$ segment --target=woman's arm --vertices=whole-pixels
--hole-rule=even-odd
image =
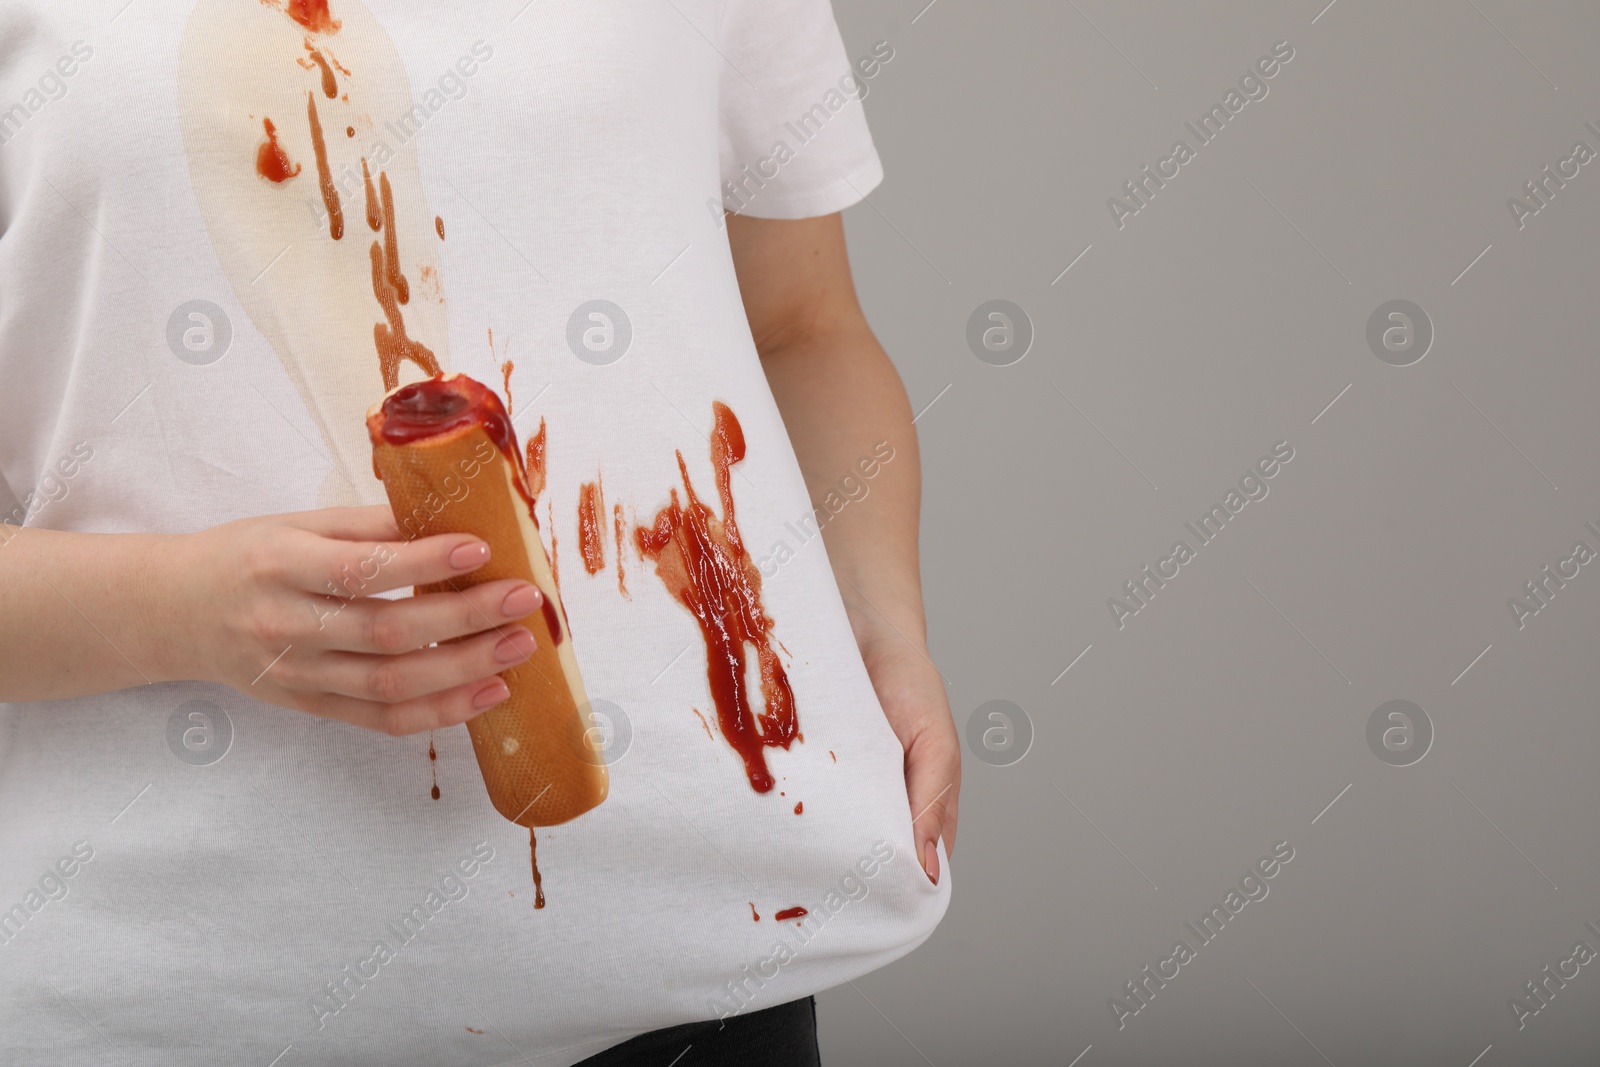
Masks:
[[[843,478],[867,487],[866,495],[844,506],[824,528],[825,543],[864,661],[891,724],[904,747],[908,797],[924,869],[936,883],[940,874],[933,843],[942,836],[948,853],[954,846],[960,778],[959,744],[939,672],[928,657],[918,558],[920,463],[910,407],[899,376],[865,320],[853,287],[840,215],[800,220],[773,220],[728,216],[729,235],[743,300],[757,348],[814,501],[821,505],[830,492],[839,494]]]

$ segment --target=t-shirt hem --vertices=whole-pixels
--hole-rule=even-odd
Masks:
[[[800,193],[789,193],[773,190],[777,195],[764,195],[755,203],[737,214],[760,218],[785,219],[802,219],[832,214],[860,202],[882,183],[885,176],[880,157],[874,150],[866,161],[849,173],[823,186]]]

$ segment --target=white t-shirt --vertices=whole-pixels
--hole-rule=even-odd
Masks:
[[[452,370],[497,386],[509,357],[516,431],[526,441],[545,420],[549,482],[538,503],[588,693],[610,724],[611,795],[594,811],[538,834],[547,908],[534,910],[526,833],[490,806],[465,728],[396,739],[257,702],[219,685],[186,682],[0,709],[0,1060],[7,1064],[570,1064],[641,1031],[779,1004],[843,982],[904,955],[928,936],[948,904],[949,876],[930,886],[916,862],[899,747],[873,694],[832,577],[817,524],[859,498],[893,453],[868,454],[815,513],[752,344],[720,215],[721,202],[767,218],[825,215],[861,199],[882,177],[858,98],[893,49],[847,57],[826,0],[494,1],[465,19],[421,0],[333,0],[331,34],[306,0],[106,0],[90,4],[8,0],[0,9],[0,499],[6,521],[62,530],[188,532],[247,516],[382,499],[359,414],[383,393],[373,326],[396,330],[371,269],[372,246],[396,235],[404,334]],[[717,726],[699,625],[629,545],[620,589],[612,506],[624,506],[624,541],[684,489],[677,451],[699,498],[720,512],[708,443],[716,400],[736,413],[748,445],[731,490],[797,707],[800,740],[764,751],[776,786],[758,794]],[[601,478],[606,506],[603,571],[590,575],[577,548],[579,484]],[[370,228],[359,159],[393,199],[393,224]],[[310,127],[314,106],[329,162],[326,192]]]

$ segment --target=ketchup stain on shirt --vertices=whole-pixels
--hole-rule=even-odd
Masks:
[[[355,138],[355,131],[353,126],[347,126],[346,132],[347,134],[347,138]]]
[[[774,914],[774,920],[779,922],[786,921],[793,919],[801,919],[809,914],[808,910],[804,907],[796,907],[780,910]]]
[[[331,174],[323,132],[313,93],[308,93],[308,118],[319,176],[320,191],[329,216],[330,236],[336,241],[342,239],[344,228],[342,204]]]
[[[256,165],[257,173],[275,184],[280,184],[300,174],[302,170],[301,164],[292,164],[283,148],[278,141],[276,127],[270,119],[264,117],[263,124],[267,139],[258,149]]]
[[[442,216],[436,216],[435,221],[435,228],[439,238],[441,241],[445,240],[445,225]]]
[[[325,96],[329,99],[335,99],[339,95],[336,77],[326,58],[319,51],[312,47],[308,40],[306,47],[313,64],[321,71],[321,86]]]
[[[428,753],[432,770],[433,779],[431,793],[432,799],[439,800],[441,795],[437,777],[437,755],[432,732],[430,732],[430,737]]]
[[[509,359],[505,359],[500,366],[503,379],[504,391],[506,399],[506,406],[508,411],[514,411],[514,406],[512,400],[512,392],[511,379],[515,364]],[[491,353],[493,350],[493,337],[491,328],[489,335]]]
[[[794,814],[798,816],[803,813],[803,802],[797,802],[794,808]]]
[[[543,909],[546,904],[545,898],[542,888],[542,879],[537,863],[535,829],[529,826],[530,860],[533,880],[536,892],[534,909]]]
[[[560,584],[558,560],[558,545],[553,514],[553,501],[547,501],[547,513],[550,525],[550,551],[549,556],[552,576],[556,584],[558,595],[560,591]],[[541,425],[541,436],[543,429],[543,425]]]
[[[715,740],[708,722],[697,708],[692,708],[692,710],[701,723],[709,739]]]
[[[383,218],[378,201],[376,189],[372,181],[368,162],[363,156],[362,165],[364,188],[366,220],[372,232],[376,233],[381,231],[383,224]]]
[[[374,324],[374,341],[378,354],[385,391],[392,390],[399,384],[399,368],[402,360],[409,360],[431,376],[441,374],[441,368],[433,352],[424,345],[408,337],[393,286],[389,284],[381,245],[375,240],[371,247],[372,280],[374,292],[388,322]]]
[[[579,550],[588,574],[595,575],[605,568],[604,549],[604,528],[602,516],[604,512],[603,487],[598,475],[596,481],[580,485],[577,518]]]
[[[752,915],[753,921],[758,922],[760,921],[760,916],[753,902],[748,902]]]
[[[379,183],[383,215],[385,242],[384,254],[388,280],[395,292],[400,305],[408,304],[410,299],[410,285],[400,268],[393,193],[386,172],[380,172]]]
[[[541,417],[539,429],[528,441],[526,447],[526,465],[530,494],[536,499],[544,492],[546,485],[546,457],[547,431],[545,420]]]
[[[297,23],[310,32],[320,34],[330,34],[337,33],[342,24],[332,18],[329,8],[328,0],[287,0],[286,13]]]
[[[765,763],[765,746],[788,748],[798,732],[793,691],[772,642],[772,622],[761,605],[761,578],[739,536],[731,487],[731,466],[745,457],[745,439],[735,414],[721,401],[713,403],[714,429],[711,438],[711,459],[723,512],[721,520],[696,495],[681,452],[676,455],[688,504],[680,504],[676,487],[671,492],[670,503],[659,512],[651,526],[635,528],[640,555],[655,561],[657,574],[674,597],[697,619],[706,647],[708,680],[722,735],[741,757],[751,787],[758,793],[770,792],[775,782]],[[758,714],[746,676],[747,648],[754,648],[759,668],[762,706]]]
[[[616,562],[617,584],[619,594],[627,600],[632,602],[632,597],[626,586],[625,577],[624,557],[626,544],[624,527],[625,523],[622,504],[614,504],[613,515],[613,537],[616,548]]]

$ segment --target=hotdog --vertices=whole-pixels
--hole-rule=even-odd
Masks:
[[[511,822],[530,829],[564,823],[599,805],[608,794],[608,773],[550,564],[539,535],[526,475],[509,417],[495,392],[463,374],[446,374],[395,388],[366,415],[375,473],[382,481],[404,540],[446,533],[471,533],[489,544],[492,558],[482,567],[459,578],[416,587],[417,594],[464,589],[488,581],[515,578],[534,583],[543,594],[542,608],[518,623],[532,631],[538,647],[531,659],[500,673],[510,692],[510,698],[467,723],[485,786],[496,810]]]

